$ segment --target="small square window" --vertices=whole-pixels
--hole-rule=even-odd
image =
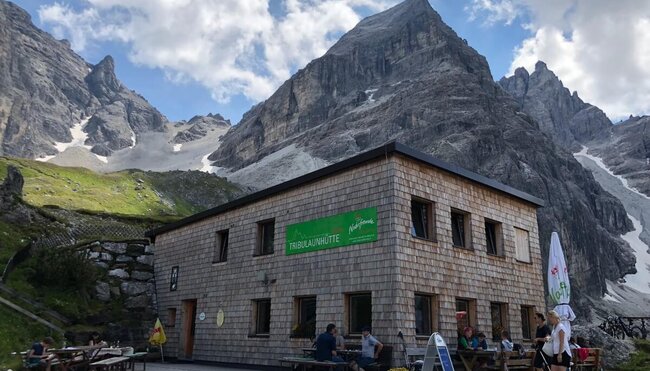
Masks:
[[[176,308],[168,308],[167,311],[167,321],[166,326],[169,327],[175,327],[176,319]]]
[[[515,228],[515,238],[516,256],[516,260],[523,262],[529,263],[531,262],[530,253],[530,249],[529,232],[525,230],[519,228]]]
[[[415,313],[416,335],[425,335],[429,336],[437,327],[437,301],[435,297],[431,295],[415,294]]]
[[[214,254],[213,263],[226,262],[227,258],[229,238],[229,230],[224,230],[216,233],[215,249]]]
[[[501,303],[490,303],[491,318],[492,324],[492,340],[498,343],[501,339],[501,331],[508,330],[507,319],[507,304]]]
[[[452,209],[451,214],[451,221],[452,233],[453,245],[456,247],[471,248],[470,220],[470,214],[459,210]]]
[[[261,299],[253,301],[253,331],[254,335],[269,335],[270,331],[271,309],[271,299]]]
[[[535,313],[534,307],[530,306],[521,306],[521,314],[522,336],[523,340],[529,340],[533,339],[534,334],[533,329],[535,329],[534,319]]]
[[[275,220],[268,220],[270,221],[258,222],[258,236],[256,254],[254,255],[266,255],[274,253],[274,244]]]
[[[316,314],[317,300],[315,296],[309,297],[300,297],[295,299],[294,302],[296,306],[296,323],[292,332],[292,337],[307,338],[313,338],[316,334]]]
[[[424,239],[435,240],[433,210],[433,204],[430,202],[415,198],[411,200],[411,232],[412,236]]]
[[[371,293],[360,293],[356,294],[348,294],[348,302],[349,334],[359,334],[362,332],[362,328],[366,326],[372,326],[372,298]]]
[[[502,234],[502,225],[501,223],[486,219],[485,222],[485,231],[486,241],[487,253],[491,255],[503,255]]]

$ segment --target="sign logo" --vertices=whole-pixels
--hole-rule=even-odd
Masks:
[[[364,209],[350,212],[290,225],[287,226],[286,235],[286,255],[291,255],[339,247],[376,241],[378,239],[377,226],[377,212],[376,207]]]

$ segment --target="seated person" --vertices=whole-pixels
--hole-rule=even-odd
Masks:
[[[337,355],[336,350],[336,339],[333,334],[336,327],[334,324],[327,324],[326,331],[318,336],[315,343],[316,349],[314,353],[314,357],[316,361],[322,361],[345,362],[341,357]],[[343,370],[343,366],[339,366],[341,367],[337,367],[338,370]]]
[[[363,367],[365,367],[375,362],[379,357],[380,352],[383,348],[383,344],[371,335],[371,329],[368,325],[362,328],[362,352],[360,357],[358,357],[356,361],[351,364],[352,369],[356,371],[364,371]]]
[[[102,341],[98,332],[95,331],[91,333],[90,339],[88,343],[89,346],[102,345],[106,345],[106,342]]]
[[[333,335],[336,339],[336,349],[339,350],[345,350],[345,340],[343,336],[339,334],[338,328],[335,328],[333,334]]]
[[[514,346],[512,342],[509,338],[509,333],[506,329],[501,332],[501,350],[510,352],[514,350]]]
[[[46,371],[51,371],[51,362],[54,358],[54,354],[46,354],[46,350],[50,348],[54,344],[54,340],[50,337],[46,337],[40,342],[35,342],[32,346],[27,356],[29,365],[31,366],[36,365],[40,365],[44,367]]]
[[[481,332],[479,332],[476,337],[472,339],[472,349],[477,350],[487,350],[488,347],[485,334]]]
[[[468,326],[464,328],[463,334],[460,338],[459,336],[458,345],[458,350],[472,350],[473,332],[473,328]]]

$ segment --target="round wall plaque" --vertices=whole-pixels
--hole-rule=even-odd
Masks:
[[[199,320],[203,321],[204,319],[205,321],[206,316],[207,315],[203,312],[202,311],[199,315]]]
[[[225,317],[224,313],[222,309],[219,309],[219,310],[216,317],[216,323],[218,327],[221,327],[223,325]]]

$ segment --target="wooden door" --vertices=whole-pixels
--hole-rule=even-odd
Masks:
[[[183,301],[182,338],[182,350],[181,357],[188,359],[192,359],[192,356],[194,344],[195,329],[196,321],[196,298],[191,300],[185,300]]]

